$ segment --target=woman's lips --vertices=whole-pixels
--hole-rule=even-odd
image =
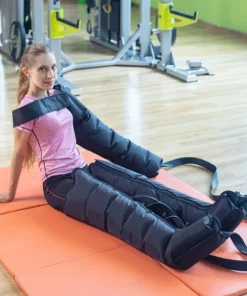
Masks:
[[[50,85],[51,85],[55,82],[53,81],[48,81],[46,82],[45,83],[45,84]]]

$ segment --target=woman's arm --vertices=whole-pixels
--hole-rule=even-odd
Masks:
[[[30,134],[26,132],[22,131],[19,130],[15,128],[14,131],[14,149],[12,157],[11,166],[10,179],[9,184],[9,188],[7,194],[8,195],[0,194],[0,202],[11,202],[15,197],[16,191],[18,184],[20,175],[22,170],[23,162],[24,161],[27,150],[27,145]]]

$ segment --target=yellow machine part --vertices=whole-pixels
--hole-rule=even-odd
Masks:
[[[68,24],[65,24],[65,23],[58,20],[57,19],[56,15],[58,11],[59,17],[63,19],[64,13],[63,9],[55,9],[50,11],[50,38],[55,39],[61,39],[65,37],[65,36],[76,32],[80,30],[81,28],[81,20],[79,20],[79,26],[76,28]]]
[[[112,12],[111,0],[108,0],[108,3],[103,5],[102,6],[102,7],[104,11],[104,12],[108,14]]]
[[[176,27],[181,27],[189,25],[197,22],[198,18],[197,16],[195,20],[187,17],[181,14],[181,15],[176,14],[171,12],[170,9],[173,5],[169,3],[165,3],[159,2],[158,9],[158,29],[161,30],[171,30]]]

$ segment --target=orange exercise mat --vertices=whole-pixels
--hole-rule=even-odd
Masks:
[[[126,246],[116,249],[81,258],[77,260],[71,261],[26,273],[17,276],[16,281],[23,287],[25,292],[31,296],[42,296],[69,295],[77,296],[85,295],[96,296],[100,295],[113,296],[181,296],[196,296],[196,294],[172,275],[156,262],[150,258],[129,246]]]
[[[120,247],[125,245],[122,241],[105,233],[100,233],[97,229],[68,217],[52,208],[48,205],[15,212],[0,216],[0,234],[1,238],[0,251],[0,259],[10,272],[14,274],[25,271],[37,269],[82,257],[113,249],[113,248]]]
[[[144,295],[164,295],[164,291],[169,295],[196,295],[157,262],[112,236],[90,226],[67,217],[47,206],[20,211],[0,216],[0,234],[4,241],[0,246],[0,255],[3,263],[14,277],[23,291],[30,296],[44,295],[48,296],[61,295],[103,295]]]
[[[37,167],[27,172],[25,171],[22,172],[20,178],[19,183],[17,188],[16,197],[14,201],[10,203],[4,203],[0,205],[0,215],[28,208],[31,208],[47,204],[44,198],[42,186],[40,173]],[[8,189],[10,178],[10,167],[0,168],[0,192],[6,193]]]
[[[203,295],[207,296],[240,295],[247,292],[247,273],[240,273],[227,270],[205,262],[200,262],[187,271],[178,271],[161,264],[144,254],[114,237],[90,226],[67,217],[53,209],[48,205],[0,215],[0,234],[1,238],[0,249],[0,259],[16,279],[26,294],[31,296],[42,295],[148,295]],[[207,200],[211,200],[178,180],[169,173],[162,170],[156,180],[183,192]],[[242,258],[229,239],[224,245],[214,252],[217,255],[238,259]],[[23,176],[21,185],[26,191],[26,196],[30,197],[29,188],[30,178],[27,174]],[[247,243],[247,223],[243,221],[237,230]],[[89,152],[84,152],[83,155],[88,163],[99,157]],[[33,178],[33,186],[39,188],[40,176]]]

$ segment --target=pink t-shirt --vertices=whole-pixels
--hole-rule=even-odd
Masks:
[[[80,153],[80,152],[76,146],[76,140],[73,125],[73,117],[70,111],[66,108],[57,111],[53,111],[26,123],[16,128],[29,133],[30,133],[29,142],[37,157],[42,178],[43,181],[51,176],[70,173],[74,168],[83,168],[86,164]],[[26,95],[18,106],[21,107],[34,101],[36,98]],[[60,91],[51,90],[49,95],[54,95]]]

